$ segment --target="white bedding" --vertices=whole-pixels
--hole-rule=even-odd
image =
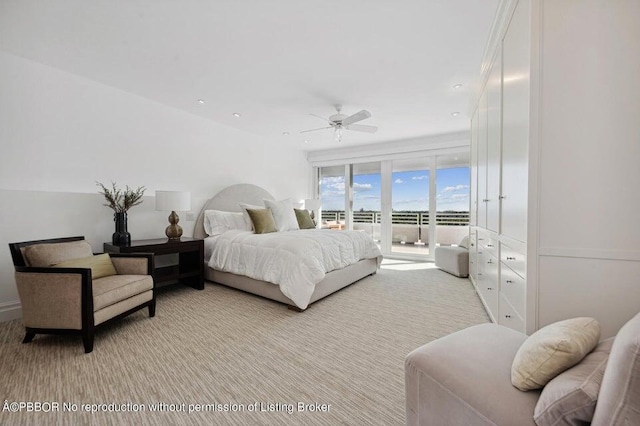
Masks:
[[[207,265],[214,269],[273,283],[279,285],[282,293],[294,302],[300,309],[306,309],[316,284],[322,280],[326,273],[354,264],[363,259],[378,258],[378,266],[382,258],[381,252],[368,234],[357,231],[337,231],[312,229],[260,234],[239,230],[229,230],[218,236],[207,238],[206,251],[211,254]]]

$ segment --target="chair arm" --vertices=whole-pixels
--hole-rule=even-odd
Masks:
[[[93,325],[93,306],[91,269],[81,268],[16,267],[15,279],[22,307],[23,320],[25,327],[34,328],[59,329],[82,329],[84,323],[89,322]]]
[[[120,275],[153,275],[154,265],[154,253],[109,253],[110,257],[119,276]]]

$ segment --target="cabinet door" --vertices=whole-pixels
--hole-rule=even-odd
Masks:
[[[503,58],[502,161],[502,174],[501,233],[520,241],[526,241],[527,219],[528,173],[529,114],[530,96],[530,40],[529,1],[521,0],[516,7],[503,41],[502,54]]]
[[[487,95],[487,199],[486,205],[487,221],[487,229],[495,232],[499,232],[499,218],[500,172],[501,166],[500,162],[501,134],[501,116],[502,74],[501,53],[499,48],[491,67],[486,89]]]
[[[477,218],[478,226],[482,228],[487,228],[487,211],[486,209],[487,201],[487,118],[487,91],[485,90],[481,95],[478,111],[478,171],[478,205]]]
[[[470,226],[477,226],[478,195],[478,158],[477,154],[478,150],[478,125],[479,109],[477,108],[472,118],[471,123],[470,170],[470,218],[469,216]]]

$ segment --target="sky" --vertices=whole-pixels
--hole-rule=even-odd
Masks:
[[[429,181],[431,177],[428,170],[417,171],[397,172],[392,173],[392,210],[397,211],[407,210],[414,211],[428,211],[429,195]],[[457,211],[469,211],[469,187],[470,175],[468,167],[437,169],[436,196],[436,211],[452,210]],[[380,196],[381,178],[379,174],[354,175],[354,211],[365,210],[379,211],[381,207]],[[321,197],[323,205],[323,210],[344,210],[344,197],[345,183],[344,176],[324,177],[321,181]]]

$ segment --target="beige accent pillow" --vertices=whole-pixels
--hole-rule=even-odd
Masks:
[[[523,391],[542,388],[552,379],[560,373],[576,364],[586,356],[598,343],[600,336],[600,326],[597,320],[592,318],[580,317],[557,322],[542,328],[534,333],[525,341],[516,354],[511,368],[511,380],[513,385]]]
[[[316,226],[308,210],[294,209],[297,221],[300,229],[314,229]]]
[[[92,271],[92,279],[96,279],[108,276],[116,275],[117,273],[109,255],[110,254],[102,254],[83,258],[69,260],[53,265],[56,268],[90,268]]]
[[[253,225],[254,233],[259,234],[263,234],[268,233],[277,232],[277,230],[274,218],[271,209],[247,209],[247,212],[251,219]]]
[[[33,267],[48,267],[67,260],[88,257],[93,255],[92,247],[84,240],[75,241],[59,243],[39,244],[28,246],[24,251],[24,255],[27,265]]]
[[[538,426],[587,424],[592,421],[600,388],[613,342],[615,338],[611,338],[602,342],[578,364],[558,375],[545,386],[536,405],[534,413],[534,420]]]

